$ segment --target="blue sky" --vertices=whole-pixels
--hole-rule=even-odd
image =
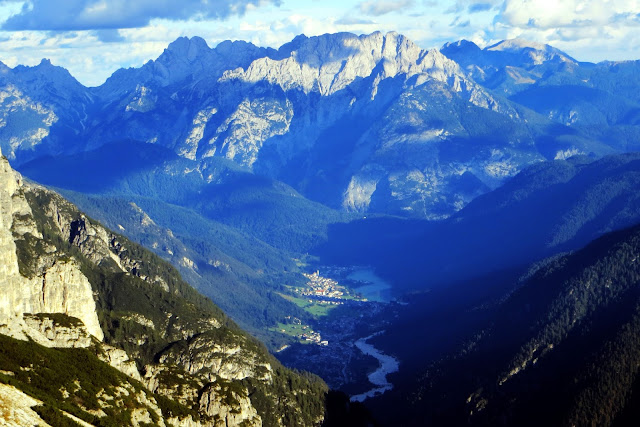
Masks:
[[[444,42],[466,38],[484,47],[503,39],[518,37],[550,44],[567,52],[577,59],[590,61],[640,59],[640,0],[294,0],[0,0],[0,61],[12,67],[19,64],[34,65],[45,57],[67,69],[85,85],[100,85],[112,72],[121,67],[139,66],[150,59],[155,59],[170,42],[181,36],[202,36],[211,47],[226,39],[243,39],[262,46],[278,47],[302,32],[308,36],[341,31],[347,31],[360,34],[376,31],[397,31],[407,36],[424,48],[440,47]]]

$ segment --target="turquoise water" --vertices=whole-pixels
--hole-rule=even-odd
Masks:
[[[364,297],[371,301],[382,302],[390,302],[392,297],[391,294],[391,285],[375,274],[372,269],[366,268],[357,270],[349,274],[347,278],[351,280],[364,283],[360,286],[353,288],[354,291],[360,293]]]

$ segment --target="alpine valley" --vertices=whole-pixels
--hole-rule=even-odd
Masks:
[[[230,40],[211,49],[202,38],[179,38],[143,67],[118,70],[99,87],[84,87],[68,71],[45,60],[35,67],[0,65],[0,342],[0,420],[12,425],[391,425],[637,425],[640,384],[639,274],[640,224],[640,61],[584,63],[553,47],[518,39],[506,40],[482,49],[465,39],[426,51],[399,33],[345,34],[296,37],[276,50]]]

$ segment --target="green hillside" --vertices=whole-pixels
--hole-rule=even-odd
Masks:
[[[36,411],[57,426],[61,419],[61,410],[97,425],[131,425],[140,411],[150,414],[150,423],[154,425],[175,417],[171,424],[182,424],[187,416],[200,423],[209,420],[224,422],[226,408],[239,417],[252,407],[263,425],[318,425],[323,417],[326,386],[318,377],[285,369],[260,342],[240,329],[214,304],[191,287],[169,263],[124,237],[106,230],[59,196],[40,187],[25,187],[20,196],[25,198],[33,213],[19,220],[32,218],[42,238],[29,232],[16,238],[20,275],[35,278],[48,263],[75,261],[94,289],[97,314],[104,337],[104,343],[95,340],[88,348],[66,349],[48,349],[37,344],[0,337],[0,380],[44,402]],[[141,375],[142,382],[117,371],[104,362],[112,352],[111,348],[124,350]],[[74,329],[79,321],[61,314],[36,314],[39,319],[51,318],[56,326]]]
[[[638,413],[635,398],[640,370],[640,295],[637,288],[640,283],[640,226],[605,235],[574,254],[551,259],[533,269],[528,279],[521,283],[511,281],[512,292],[500,300],[479,299],[456,313],[457,319],[444,322],[434,310],[412,320],[423,325],[424,333],[453,335],[455,343],[441,355],[423,354],[419,375],[405,371],[396,384],[400,390],[382,403],[381,413],[393,406],[408,415],[400,423],[444,425],[631,425]],[[448,294],[465,292],[459,287]],[[389,333],[398,333],[397,326]]]

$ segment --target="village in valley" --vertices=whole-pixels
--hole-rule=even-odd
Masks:
[[[290,335],[294,335],[301,340],[319,345],[326,346],[328,345],[328,341],[322,339],[320,333],[312,330],[310,326],[303,324],[299,318],[292,316],[288,316],[284,319],[288,322],[286,323],[284,328],[281,329],[281,332],[286,333],[288,329]]]
[[[330,278],[321,276],[318,270],[311,274],[302,273],[308,279],[307,288],[295,288],[295,292],[306,297],[313,298],[322,303],[327,304],[340,305],[344,304],[344,300],[357,301],[365,302],[368,300],[357,295],[350,295],[348,289],[343,286],[339,286],[338,282]]]
[[[312,273],[302,273],[307,280],[304,286],[288,287],[293,295],[279,294],[284,298],[295,303],[316,318],[327,316],[332,309],[346,304],[351,307],[368,303],[367,299],[344,286],[339,285],[338,281],[321,275],[319,270]],[[329,344],[328,340],[322,338],[319,332],[313,330],[310,325],[304,324],[299,318],[292,316],[287,316],[283,323],[279,323],[276,330],[280,332],[295,338],[300,342],[325,346]]]
[[[371,386],[367,376],[378,364],[377,360],[363,353],[355,344],[357,340],[385,329],[392,318],[396,317],[403,303],[392,299],[389,290],[390,286],[377,277],[371,269],[365,266],[323,266],[318,269],[311,269],[308,264],[304,264],[303,279],[295,285],[286,286],[287,291],[279,294],[284,298],[294,303],[310,316],[291,314],[278,323],[273,330],[288,336],[289,340],[278,349],[279,358],[295,368],[321,374],[331,387],[344,389],[356,395]]]

